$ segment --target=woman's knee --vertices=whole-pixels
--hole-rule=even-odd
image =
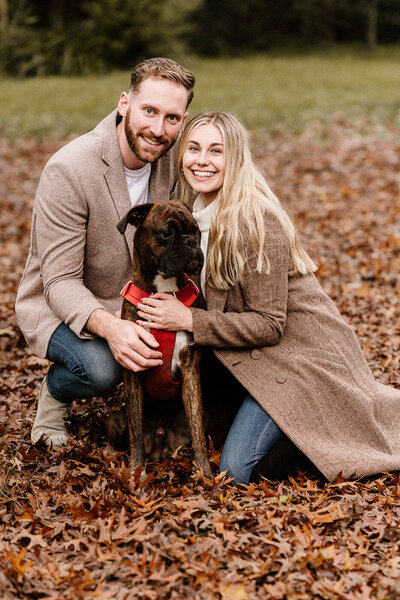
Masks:
[[[225,446],[221,455],[220,465],[219,469],[221,473],[227,470],[226,476],[234,479],[235,484],[236,483],[248,484],[252,470],[252,466],[245,459],[245,457],[233,449]]]

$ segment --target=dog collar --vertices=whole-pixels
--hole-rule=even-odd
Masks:
[[[174,296],[186,306],[190,307],[196,299],[199,293],[199,290],[193,281],[185,274],[187,281],[185,286],[176,292],[165,292]],[[129,280],[120,293],[124,298],[134,305],[137,306],[142,298],[151,297],[149,296],[153,295],[143,290],[134,284],[132,280]]]
[[[162,400],[166,400],[170,399],[178,394],[181,384],[180,380],[176,381],[172,379],[171,371],[173,354],[176,338],[176,332],[149,328],[151,332],[159,344],[158,350],[163,354],[163,364],[157,367],[153,367],[143,372],[142,377],[143,388],[146,394],[154,398]],[[167,292],[175,297],[188,307],[192,305],[200,292],[194,282],[185,274],[187,282],[183,288],[175,292]],[[130,303],[137,306],[141,299],[152,295],[136,286],[131,279],[122,290],[121,295]]]

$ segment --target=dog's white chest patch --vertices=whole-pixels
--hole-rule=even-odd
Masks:
[[[178,379],[180,370],[180,361],[179,354],[182,349],[187,345],[187,335],[185,331],[177,331],[176,336],[174,348],[171,365],[171,375],[174,380]]]
[[[172,277],[165,280],[160,274],[157,274],[153,282],[157,290],[157,292],[164,293],[170,292],[174,292],[178,291],[177,282],[176,277]]]
[[[179,353],[187,344],[187,333],[184,331],[178,331],[177,330],[171,365],[171,376],[174,380],[179,378],[180,366]],[[153,282],[157,289],[157,292],[173,292],[178,291],[177,282],[175,277],[164,279],[161,275],[157,274]]]

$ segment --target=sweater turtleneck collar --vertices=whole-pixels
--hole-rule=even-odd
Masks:
[[[193,206],[193,216],[197,223],[199,228],[202,233],[208,231],[210,226],[211,218],[214,207],[215,200],[207,206],[201,196],[200,194],[196,199]]]

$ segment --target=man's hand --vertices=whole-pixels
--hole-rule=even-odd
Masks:
[[[116,360],[124,367],[135,372],[142,371],[151,367],[162,365],[162,354],[156,350],[159,345],[154,336],[141,326],[126,320],[122,320],[102,309],[96,309],[91,315],[88,320],[85,328],[92,333],[106,339],[113,354]]]

